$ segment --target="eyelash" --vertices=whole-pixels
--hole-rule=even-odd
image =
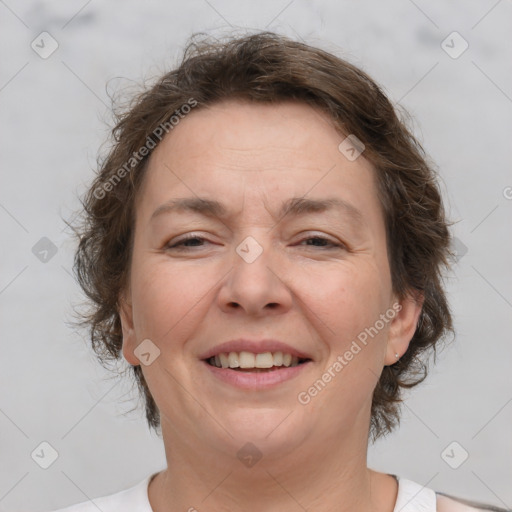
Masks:
[[[167,244],[166,248],[169,249],[186,250],[191,248],[184,245],[187,241],[196,240],[208,241],[204,238],[199,236],[193,235],[189,235],[172,245]],[[327,242],[331,246],[313,246],[309,245],[309,247],[318,247],[328,249],[341,248],[343,249],[347,247],[343,244],[334,242],[330,239],[322,236],[310,236],[299,241],[302,242],[309,240],[321,240]],[[202,247],[197,245],[193,247]]]

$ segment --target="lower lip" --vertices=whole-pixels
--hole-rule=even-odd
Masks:
[[[201,361],[213,375],[223,381],[239,388],[251,390],[259,390],[273,387],[283,382],[290,380],[298,375],[302,372],[310,365],[310,361],[301,364],[293,367],[283,367],[278,370],[273,370],[266,372],[261,372],[239,371],[227,368],[220,368],[211,365],[205,361]]]

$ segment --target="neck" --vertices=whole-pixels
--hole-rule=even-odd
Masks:
[[[149,497],[153,512],[198,511],[213,510],[217,511],[252,512],[264,510],[268,512],[295,512],[300,509],[321,512],[347,512],[355,510],[362,512],[393,512],[397,491],[397,483],[393,477],[369,469],[366,464],[367,437],[359,435],[356,439],[344,437],[317,445],[307,441],[290,453],[273,457],[271,450],[266,451],[260,460],[250,467],[237,458],[206,447],[202,450],[192,448],[190,443],[165,442],[168,467],[154,478],[149,487]]]

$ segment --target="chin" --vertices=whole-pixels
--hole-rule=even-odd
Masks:
[[[253,444],[266,455],[270,453],[279,458],[300,446],[306,436],[307,425],[305,419],[298,411],[281,407],[277,408],[263,407],[259,408],[241,408],[229,414],[222,415],[224,427],[233,437],[227,439],[237,451],[249,442]]]

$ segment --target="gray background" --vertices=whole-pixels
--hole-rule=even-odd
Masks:
[[[510,1],[317,1],[296,0],[241,2],[223,0],[163,1],[62,1],[47,2],[0,0],[0,62],[1,156],[0,220],[2,233],[0,279],[1,358],[0,387],[0,508],[7,511],[44,511],[124,489],[165,466],[162,441],[148,431],[139,407],[130,383],[113,379],[96,363],[84,336],[71,328],[72,305],[82,299],[70,271],[74,246],[62,218],[70,219],[78,206],[77,197],[92,179],[96,155],[107,134],[109,100],[104,87],[109,80],[109,90],[155,75],[173,65],[190,33],[200,31],[221,34],[233,29],[270,29],[330,50],[364,68],[384,87],[390,98],[412,113],[414,130],[440,169],[450,216],[457,221],[454,231],[460,241],[458,261],[447,283],[457,330],[457,341],[441,352],[428,380],[409,394],[400,430],[370,448],[369,466],[397,474],[438,490],[512,508],[512,394],[510,333],[512,306],[510,219],[512,204],[511,146],[512,103],[511,66],[512,5]],[[50,443],[60,455],[45,471],[30,456],[43,440]],[[42,59],[30,46],[43,30],[49,32],[60,47],[50,56]],[[440,43],[456,30],[470,46],[457,58],[450,57]],[[445,459],[457,466],[466,450],[470,457],[455,470],[442,457],[443,450],[454,441],[458,443]],[[462,41],[447,39],[453,53],[460,51]],[[50,246],[45,236],[56,246],[57,254],[43,252]]]

